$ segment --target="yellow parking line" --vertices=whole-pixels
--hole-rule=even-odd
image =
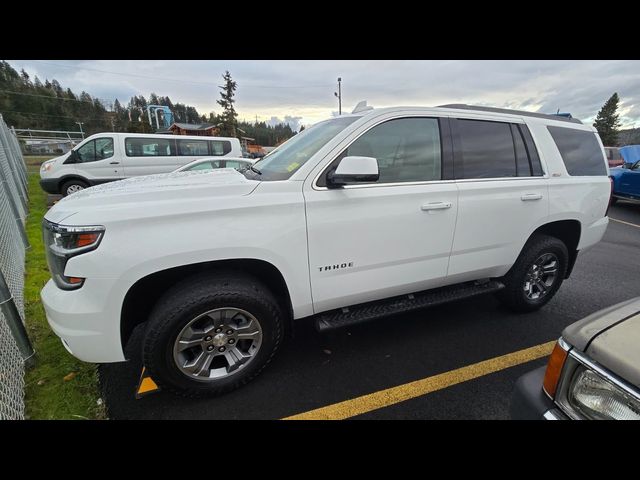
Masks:
[[[638,228],[640,228],[640,225],[624,221],[610,217],[609,218],[609,219],[619,223],[625,224],[631,226]]]
[[[550,354],[556,340],[483,361],[457,369],[355,398],[284,418],[284,420],[338,420],[348,418],[402,402],[489,374],[544,357]]]

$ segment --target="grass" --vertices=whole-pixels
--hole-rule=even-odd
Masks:
[[[27,221],[27,234],[31,246],[27,251],[26,260],[25,297],[25,307],[27,330],[36,352],[35,367],[28,370],[25,378],[26,388],[25,400],[27,419],[96,419],[105,418],[105,412],[99,394],[96,365],[81,362],[67,352],[56,335],[51,330],[47,323],[43,307],[40,301],[39,292],[50,277],[46,262],[41,233],[41,221],[46,211],[46,193],[42,191],[38,183],[39,178],[38,171],[39,164],[48,158],[45,157],[26,157],[29,173],[29,215]]]

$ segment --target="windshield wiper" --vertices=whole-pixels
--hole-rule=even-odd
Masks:
[[[252,165],[248,168],[252,171],[258,174],[259,175],[261,175],[262,174],[260,170],[255,167],[255,166]]]

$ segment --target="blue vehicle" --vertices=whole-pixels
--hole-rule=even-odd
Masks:
[[[633,145],[620,148],[620,153],[623,157],[625,162],[623,166],[614,168],[610,168],[610,176],[613,181],[613,203],[619,199],[630,200],[640,202],[640,146]]]

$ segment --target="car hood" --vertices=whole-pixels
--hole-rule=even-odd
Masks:
[[[562,334],[563,338],[573,346],[630,383],[640,387],[640,334],[640,298],[634,298],[595,313],[567,327]]]
[[[222,197],[236,197],[250,194],[260,182],[246,179],[242,174],[233,169],[218,169],[207,171],[176,172],[136,177],[91,187],[66,197],[56,203],[45,216],[47,220],[57,223],[67,219],[79,211],[99,211],[112,210],[126,207],[140,211],[147,205],[157,211],[159,207],[179,211],[179,204],[189,208],[195,203],[209,202]]]

